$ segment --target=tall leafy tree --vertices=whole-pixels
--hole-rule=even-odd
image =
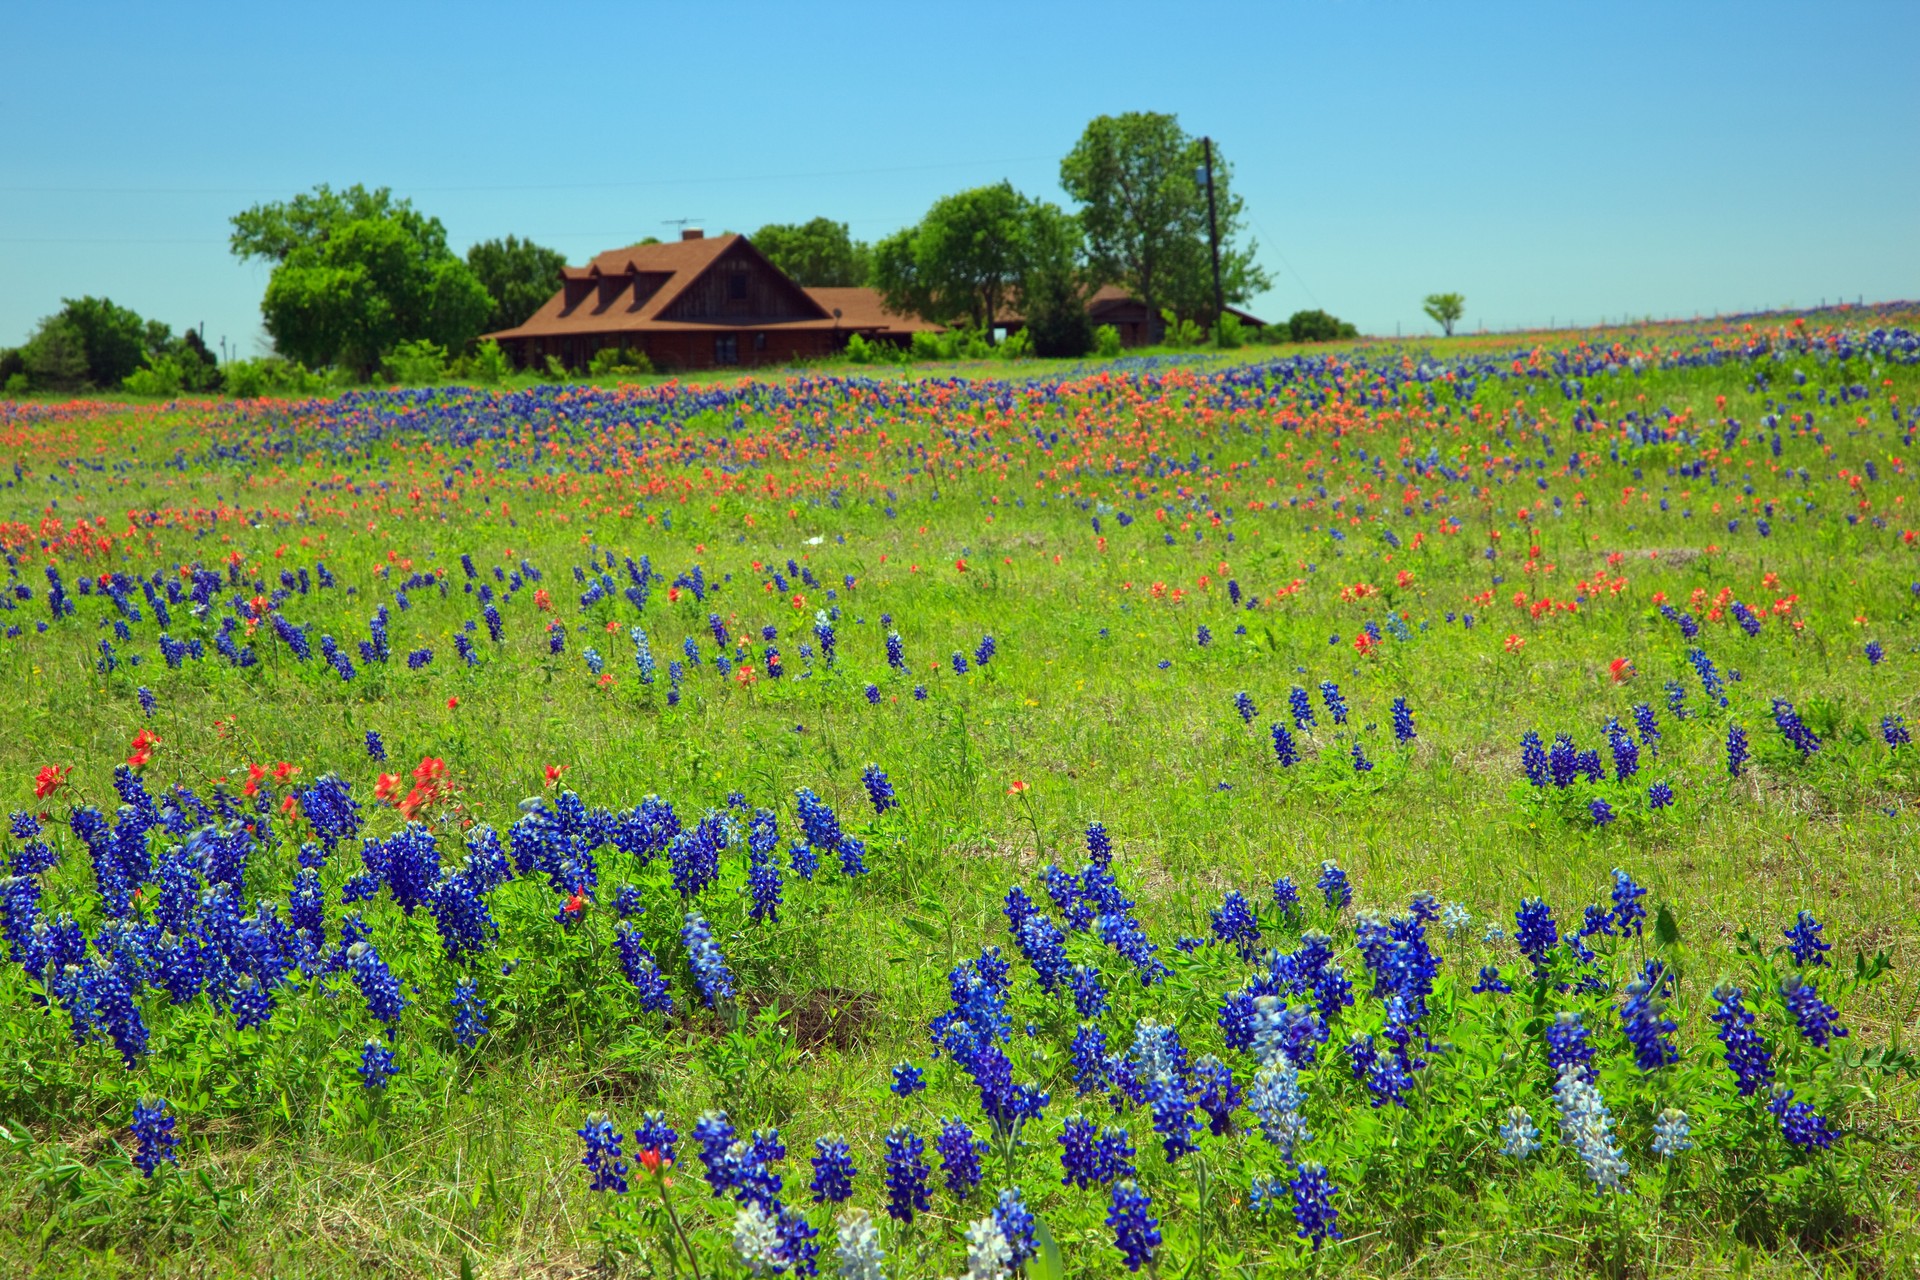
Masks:
[[[508,329],[524,323],[559,289],[559,274],[566,264],[564,254],[510,235],[503,240],[482,241],[469,248],[465,263],[486,290],[494,305],[484,325],[487,332]]]
[[[1032,203],[1005,182],[964,191],[938,200],[916,227],[888,238],[875,247],[874,283],[892,310],[915,313],[936,321],[963,319],[975,329],[987,330],[1016,291],[1029,266]]]
[[[1095,284],[1087,268],[1084,237],[1076,217],[1047,202],[1034,202],[1027,212],[1026,261],[1019,289],[1019,302],[1036,355],[1052,357],[1079,357],[1093,350],[1094,336],[1086,305]]]
[[[480,332],[495,303],[474,273],[448,249],[443,225],[382,188],[369,192],[358,186],[337,193],[323,185],[290,201],[255,207],[233,217],[232,252],[275,262],[261,306],[265,325],[281,353],[310,365],[341,364],[367,377],[400,341],[427,341],[452,349],[462,347]]]
[[[871,251],[867,245],[852,238],[847,224],[821,217],[799,224],[767,224],[751,235],[752,244],[779,269],[804,287],[864,285],[869,281]]]
[[[1094,119],[1061,165],[1061,186],[1083,206],[1080,215],[1095,272],[1101,279],[1123,285],[1157,315],[1165,308],[1187,317],[1211,316],[1213,301],[1206,189],[1195,174],[1204,164],[1202,142],[1183,131],[1172,114],[1129,113]],[[1236,243],[1245,206],[1231,191],[1231,170],[1215,147],[1213,159],[1216,219],[1219,234],[1222,292],[1227,302],[1242,302],[1271,283],[1254,259],[1255,245]]]

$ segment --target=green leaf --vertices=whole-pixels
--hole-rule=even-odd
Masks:
[[[1654,932],[1656,942],[1663,946],[1672,946],[1678,943],[1680,935],[1675,918],[1667,905],[1663,904],[1657,910]]]
[[[1049,1229],[1043,1221],[1036,1217],[1034,1223],[1035,1252],[1027,1263],[1026,1272],[1030,1280],[1064,1280],[1065,1272],[1059,1249]]]

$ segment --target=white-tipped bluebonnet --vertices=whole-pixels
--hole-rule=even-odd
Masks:
[[[487,1033],[489,1028],[486,1001],[479,996],[473,979],[462,979],[457,985],[455,993],[449,1000],[449,1006],[454,1014],[453,1029],[456,1040],[463,1048],[473,1048]]]
[[[1664,1016],[1665,1006],[1653,984],[1643,978],[1628,983],[1625,989],[1627,997],[1620,1007],[1619,1015],[1623,1031],[1634,1052],[1636,1064],[1644,1071],[1651,1071],[1678,1061],[1678,1051],[1666,1037],[1677,1031],[1677,1024]]]
[[[1499,1133],[1502,1139],[1501,1153],[1509,1157],[1524,1160],[1539,1150],[1539,1132],[1526,1108],[1516,1104],[1508,1108],[1505,1118],[1499,1127]]]
[[[947,1189],[956,1199],[965,1200],[982,1179],[981,1157],[987,1145],[977,1138],[965,1123],[954,1117],[944,1117],[933,1145],[942,1162],[942,1175]]]
[[[1772,1055],[1764,1039],[1754,1028],[1755,1016],[1745,1006],[1743,989],[1731,983],[1723,983],[1712,992],[1717,1007],[1709,1016],[1719,1029],[1716,1033],[1723,1043],[1727,1065],[1734,1074],[1740,1093],[1749,1097],[1773,1080]]]
[[[885,1256],[870,1214],[865,1209],[852,1209],[842,1214],[837,1221],[836,1256],[840,1280],[885,1280],[883,1265]]]
[[[1651,1150],[1663,1160],[1670,1160],[1679,1154],[1692,1148],[1689,1118],[1685,1111],[1669,1106],[1661,1111],[1654,1123]]]
[[[1810,1042],[1822,1048],[1828,1047],[1831,1039],[1849,1035],[1847,1029],[1839,1024],[1837,1009],[1820,998],[1814,983],[1798,973],[1789,973],[1781,982],[1780,993],[1801,1034]]]
[[[1794,1102],[1794,1090],[1777,1084],[1772,1089],[1768,1109],[1777,1119],[1783,1135],[1789,1143],[1808,1150],[1829,1148],[1837,1135],[1809,1103]]]
[[[1289,708],[1295,722],[1295,728],[1303,730],[1310,729],[1316,725],[1315,715],[1308,692],[1299,686],[1293,686],[1288,694]]]
[[[1414,724],[1414,717],[1409,705],[1404,697],[1396,697],[1391,705],[1392,730],[1397,741],[1403,744],[1414,740],[1417,736]]]
[[[1619,1190],[1630,1169],[1613,1137],[1612,1117],[1598,1091],[1577,1066],[1569,1064],[1561,1073],[1555,1087],[1556,1104],[1560,1117],[1562,1142],[1579,1156],[1589,1178],[1599,1191]]]
[[[1312,1135],[1301,1112],[1307,1098],[1296,1066],[1283,1052],[1271,1057],[1256,1074],[1246,1098],[1247,1108],[1257,1119],[1263,1137],[1279,1149],[1283,1158],[1289,1159],[1297,1145],[1311,1139]]]
[[[1246,724],[1251,724],[1257,714],[1254,701],[1249,693],[1244,690],[1235,695],[1234,702],[1236,710]]]
[[[1318,1251],[1328,1239],[1339,1240],[1343,1238],[1337,1226],[1339,1215],[1331,1202],[1340,1189],[1330,1179],[1324,1166],[1316,1163],[1304,1163],[1295,1166],[1294,1176],[1289,1185],[1294,1202],[1296,1233],[1300,1239],[1311,1241],[1314,1251]]]
[[[1329,908],[1338,911],[1349,905],[1352,897],[1352,890],[1346,874],[1333,860],[1323,861],[1317,883]]]
[[[1788,941],[1788,948],[1792,961],[1796,967],[1827,965],[1825,954],[1832,946],[1821,938],[1823,927],[1810,911],[1803,909],[1798,912],[1794,924],[1783,931],[1783,935]]]
[[[995,1218],[989,1216],[970,1223],[965,1233],[968,1268],[965,1280],[1006,1280],[1011,1273],[1012,1249]]]
[[[926,1086],[923,1074],[919,1068],[909,1062],[902,1062],[894,1065],[891,1072],[892,1080],[888,1089],[897,1096],[904,1099],[924,1090]]]
[[[606,1116],[597,1113],[589,1116],[577,1133],[585,1144],[585,1151],[579,1163],[590,1173],[590,1190],[597,1192],[608,1191],[624,1194],[628,1189],[625,1177],[629,1167],[621,1157],[625,1136]]]
[[[1275,722],[1270,727],[1270,734],[1277,763],[1282,767],[1290,767],[1300,759],[1299,751],[1291,734],[1282,724]]]

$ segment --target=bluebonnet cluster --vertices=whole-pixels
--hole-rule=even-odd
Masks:
[[[870,764],[862,770],[862,779],[876,814],[884,814],[887,810],[898,806],[893,787],[885,772],[876,765]]]
[[[699,912],[687,912],[681,933],[681,939],[686,950],[695,985],[708,1008],[715,1008],[722,1001],[731,999],[734,995],[732,974],[713,939],[711,928]]]
[[[1822,938],[1823,927],[1810,911],[1803,909],[1797,913],[1795,923],[1783,931],[1783,936],[1787,937],[1789,954],[1796,967],[1826,965],[1825,953],[1832,948]]]
[[[1130,1271],[1137,1271],[1144,1265],[1150,1265],[1162,1242],[1158,1219],[1151,1214],[1152,1202],[1146,1192],[1133,1180],[1125,1180],[1114,1184],[1107,1221],[1115,1234],[1115,1243]]]
[[[176,1149],[180,1139],[175,1130],[176,1121],[169,1104],[163,1098],[136,1104],[129,1130],[137,1145],[133,1163],[151,1180],[161,1163],[178,1164]]]

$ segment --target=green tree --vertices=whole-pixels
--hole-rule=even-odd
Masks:
[[[847,225],[821,216],[800,224],[767,224],[750,236],[753,245],[777,267],[803,287],[852,286],[868,284],[872,254],[869,246],[852,238]]]
[[[1423,305],[1424,313],[1441,326],[1446,337],[1453,334],[1454,326],[1464,313],[1464,296],[1458,293],[1437,293],[1426,296]]]
[[[1094,349],[1095,337],[1086,305],[1093,286],[1087,269],[1084,238],[1078,219],[1048,202],[1034,202],[1028,209],[1025,262],[1018,295],[1034,354],[1047,357],[1076,358],[1086,355]]]
[[[503,240],[482,241],[469,248],[465,263],[485,289],[494,304],[483,326],[491,332],[517,327],[531,317],[559,288],[558,279],[567,261],[562,253],[510,235]]]
[[[889,238],[875,249],[875,282],[892,310],[917,313],[936,322],[962,318],[981,332],[988,331],[1025,273],[1028,262],[1028,238],[1031,203],[1005,182],[964,191],[938,200],[916,228]]]
[[[1212,317],[1213,295],[1206,189],[1195,177],[1204,162],[1202,142],[1183,132],[1173,114],[1129,113],[1094,119],[1061,165],[1061,186],[1083,207],[1080,213],[1096,278],[1123,285],[1155,314],[1169,308],[1186,317]],[[1250,240],[1244,248],[1235,243],[1244,211],[1242,200],[1231,191],[1231,168],[1214,149],[1213,164],[1222,292],[1227,302],[1242,302],[1271,284],[1254,259],[1255,247]]]
[[[263,319],[279,351],[309,366],[339,364],[367,378],[394,346],[403,341],[427,341],[458,351],[480,332],[495,304],[484,285],[447,247],[444,226],[381,189],[370,193],[356,186],[338,194],[324,186],[282,204],[257,206],[234,217],[231,247],[237,256],[262,258],[275,263],[262,304]]]
[[[71,320],[60,314],[42,320],[20,352],[31,386],[44,389],[77,390],[89,383],[89,368],[84,334]]]
[[[1305,343],[1328,341],[1357,336],[1357,331],[1353,325],[1342,321],[1323,310],[1314,309],[1296,311],[1282,327],[1294,342]]]
[[[136,313],[105,298],[65,299],[59,316],[79,333],[87,361],[86,380],[99,388],[118,388],[126,377],[142,367],[148,354],[164,351],[172,336],[166,325],[145,320]]]

